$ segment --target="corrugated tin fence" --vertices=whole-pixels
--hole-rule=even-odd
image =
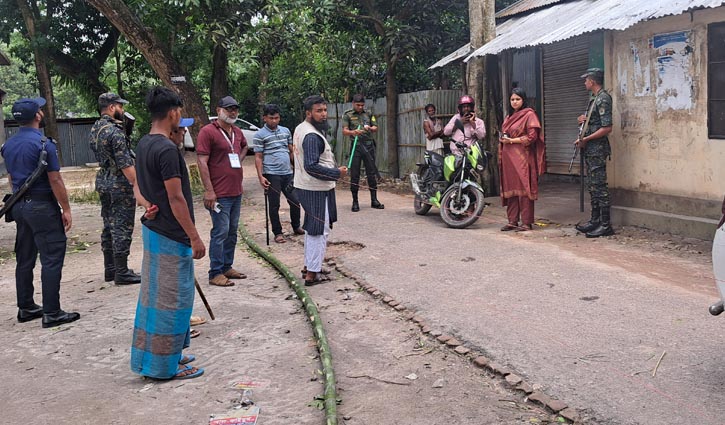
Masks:
[[[445,125],[450,118],[456,111],[457,101],[461,94],[460,90],[431,90],[398,95],[397,119],[398,123],[398,160],[400,176],[405,176],[416,168],[416,163],[422,159],[425,149],[425,137],[422,126],[425,115],[424,106],[429,103],[436,105],[437,113]],[[386,134],[388,122],[385,98],[366,101],[366,109],[375,115],[379,128],[375,138],[377,144],[376,155],[376,163],[381,174],[390,176],[387,164],[387,145]],[[341,117],[345,111],[352,108],[352,103],[328,104],[328,121],[330,125],[331,139],[335,140],[335,151],[337,159],[340,164],[346,164],[349,157],[352,141],[348,138],[342,136],[342,130]]]
[[[88,163],[96,162],[95,156],[90,148],[88,139],[91,128],[96,120],[94,119],[75,119],[71,120],[58,120],[58,125],[59,137],[58,144],[62,159],[62,166],[66,167],[71,166],[82,166]],[[5,134],[6,140],[17,132],[19,127],[14,121],[9,121],[5,123]]]

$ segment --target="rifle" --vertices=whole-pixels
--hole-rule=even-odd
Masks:
[[[134,125],[136,120],[134,116],[128,112],[124,112],[124,132],[129,141],[134,127]]]
[[[589,104],[586,112],[586,118],[584,122],[579,127],[577,140],[581,141],[585,132],[588,128],[588,126],[595,103],[593,99],[590,106]],[[571,173],[574,161],[576,157],[579,152],[579,146],[576,144],[575,149],[568,168],[568,172]],[[581,169],[580,172],[581,175]]]
[[[6,215],[18,200],[21,199],[30,188],[46,170],[48,164],[47,161],[46,138],[41,141],[42,145],[37,167],[18,190],[11,195],[9,194],[2,200],[6,202],[0,210],[0,218]],[[9,214],[6,218],[6,222],[11,222],[14,220]]]
[[[596,102],[594,97],[588,106],[585,121],[580,126],[577,139],[580,143],[588,128],[590,119]],[[584,170],[584,164],[583,155],[580,154],[580,212],[584,212],[584,178],[583,174]],[[574,161],[578,153],[580,152],[579,145],[577,144],[573,155],[569,165],[569,173],[571,173]]]

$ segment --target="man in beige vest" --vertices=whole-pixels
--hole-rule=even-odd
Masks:
[[[335,192],[336,181],[347,175],[347,167],[337,167],[331,148],[324,135],[327,130],[327,101],[317,94],[304,99],[305,120],[295,128],[293,137],[295,170],[294,177],[294,184],[298,198],[305,212],[303,228],[306,232],[305,239],[305,265],[303,272],[306,286],[314,285],[329,279],[322,267],[327,241],[332,225],[337,219]]]

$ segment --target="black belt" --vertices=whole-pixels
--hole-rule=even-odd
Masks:
[[[33,200],[34,201],[48,201],[55,202],[56,200],[52,192],[43,192],[39,193],[26,193],[23,198],[26,202]]]

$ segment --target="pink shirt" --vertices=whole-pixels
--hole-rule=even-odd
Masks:
[[[451,137],[455,142],[463,142],[469,147],[475,139],[482,140],[486,134],[485,126],[482,119],[476,117],[475,124],[475,128],[470,122],[463,124],[464,126],[465,133],[460,130],[455,128],[454,125],[455,121],[461,119],[460,114],[455,114],[444,128],[444,134]],[[455,144],[451,143],[450,146],[451,152],[455,154],[460,154]]]

